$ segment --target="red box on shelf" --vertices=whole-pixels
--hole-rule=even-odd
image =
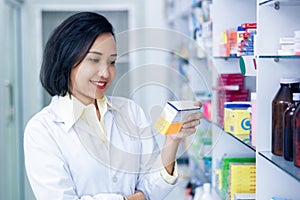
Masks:
[[[239,73],[234,73],[236,74],[220,74],[220,75],[218,79],[218,84],[219,88],[221,86],[232,86],[237,85],[239,86],[239,90],[240,90],[244,89],[244,78],[243,74]]]
[[[224,103],[226,102],[239,101],[248,101],[250,91],[248,89],[244,89],[244,75],[240,73],[232,73],[230,74],[220,74],[219,78],[218,79],[218,84],[215,88],[218,92],[217,91],[218,107],[217,105],[218,121],[219,125],[223,126],[224,114]]]
[[[210,100],[209,101],[205,101],[203,104],[203,115],[207,120],[212,121],[212,104]]]

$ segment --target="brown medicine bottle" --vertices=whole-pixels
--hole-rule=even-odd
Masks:
[[[293,141],[293,161],[295,166],[300,167],[300,106],[297,107],[294,118],[294,122]]]
[[[296,110],[300,103],[300,93],[293,93],[293,103],[288,106],[284,113],[283,128],[283,155],[285,160],[292,161],[293,159],[293,139],[294,127],[295,127],[294,123],[294,118]]]
[[[299,92],[299,79],[297,78],[281,78],[280,81],[280,87],[274,98],[272,102],[272,148],[271,150],[273,154],[281,156],[283,155],[283,121],[284,117],[283,116],[285,110],[287,109],[288,105],[292,103],[292,93],[296,93]]]

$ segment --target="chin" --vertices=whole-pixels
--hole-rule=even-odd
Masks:
[[[105,94],[103,93],[101,94],[95,94],[95,99],[99,99],[103,97]]]

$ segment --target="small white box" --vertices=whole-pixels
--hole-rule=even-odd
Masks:
[[[234,195],[234,200],[254,200],[256,199],[255,194],[256,193],[237,193],[235,194]]]
[[[200,107],[194,105],[194,101],[169,101],[165,106],[160,116],[155,125],[155,129],[156,129],[161,133],[165,135],[166,134],[174,134],[178,133],[189,115],[199,112],[200,108]]]

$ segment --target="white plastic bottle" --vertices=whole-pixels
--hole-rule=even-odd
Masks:
[[[202,194],[202,186],[198,186],[200,187],[196,187],[195,192],[195,194],[193,200],[201,200]]]
[[[211,192],[211,188],[210,183],[204,183],[203,186],[203,193],[200,200],[213,200],[213,198]]]

